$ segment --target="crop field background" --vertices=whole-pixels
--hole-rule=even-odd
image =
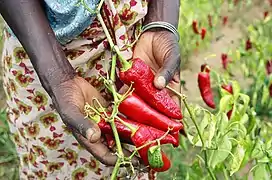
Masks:
[[[272,17],[272,2],[268,0],[230,0],[226,1],[220,0],[181,0],[181,9],[179,29],[181,37],[180,41],[182,57],[181,79],[183,83],[183,92],[188,97],[188,101],[193,104],[198,104],[206,108],[206,106],[201,98],[199,90],[197,86],[197,75],[200,70],[200,64],[207,63],[215,70],[223,74],[227,71],[223,69],[221,61],[221,54],[234,50],[240,47],[242,42],[249,36],[248,31],[250,26],[264,20],[265,12],[267,12],[267,21],[271,21],[270,16]],[[172,162],[172,167],[169,171],[159,174],[159,179],[174,179],[178,180],[187,179],[200,179],[204,178],[209,179],[209,177],[200,177],[204,167],[198,166],[194,166],[192,161],[200,150],[189,144],[185,138],[181,138],[181,146],[173,151],[166,147]],[[6,121],[5,108],[5,95],[2,86],[1,74],[0,76],[0,180],[17,179],[18,177],[16,152],[13,145],[10,140]],[[245,166],[231,177],[223,173],[221,177],[219,172],[220,179],[256,179],[254,175],[245,176],[245,173],[251,168],[250,164]],[[242,89],[247,89],[251,82],[249,79],[245,79],[241,71],[237,70],[238,71],[232,74],[232,78],[238,81]],[[204,28],[207,30],[205,38],[201,40],[201,36],[194,33],[192,29],[192,22],[197,20],[199,29]],[[0,56],[2,53],[3,40],[2,35],[3,20],[0,19]],[[266,120],[271,121],[270,116],[263,116]],[[272,33],[270,37],[263,37],[272,40]],[[2,66],[0,62],[0,75]],[[265,179],[260,176],[259,180]],[[230,68],[235,69],[235,67]]]

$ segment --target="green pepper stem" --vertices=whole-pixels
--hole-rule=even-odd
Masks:
[[[185,95],[178,92],[174,89],[169,86],[167,86],[165,87],[174,93],[181,98],[186,108],[189,113],[190,117],[192,120],[196,128],[201,141],[203,147],[204,157],[206,169],[207,169],[209,174],[213,180],[216,180],[216,178],[211,169],[209,166],[208,161],[208,155],[207,150],[205,146],[204,141],[199,128],[196,122],[195,116],[194,116],[190,107],[186,99],[186,96]]]
[[[143,148],[147,146],[157,142],[160,147],[160,141],[167,136],[170,131],[170,129],[168,129],[166,133],[165,131],[165,134],[159,138],[149,142],[135,149],[133,153],[132,153],[128,159],[132,159],[133,157],[137,152],[138,151]]]
[[[121,117],[116,116],[116,120],[117,119],[124,125],[129,128],[132,132],[133,135],[137,130],[138,129],[134,127],[120,118]]]
[[[115,180],[117,176],[121,163],[124,159],[124,155],[121,144],[117,129],[116,128],[114,120],[118,112],[118,108],[114,107],[112,114],[109,118],[113,120],[109,122],[112,129],[114,136],[117,148],[118,158],[114,168],[111,176],[111,180]],[[97,17],[102,26],[102,27],[110,45],[111,49],[115,51],[119,57],[120,60],[122,64],[123,68],[127,68],[130,64],[122,57],[120,52],[117,46],[115,46],[112,40],[108,30],[106,26],[100,13],[100,11],[105,0],[101,0],[99,4],[96,13],[97,11]],[[114,102],[118,101],[118,97],[117,94],[116,89],[113,82],[115,81],[115,72],[116,62],[116,58],[117,57],[113,56],[112,61],[112,65],[110,77],[111,82],[110,85],[114,99]],[[92,10],[88,7],[84,0],[81,0],[81,2],[86,9],[92,14]]]
[[[120,49],[116,46],[115,45],[106,26],[100,13],[96,15],[98,16],[97,17],[99,21],[100,22],[106,36],[112,50],[115,51],[118,56],[120,61],[122,65],[122,68],[124,71],[129,69],[131,68],[131,64],[127,61],[125,60],[121,54]]]

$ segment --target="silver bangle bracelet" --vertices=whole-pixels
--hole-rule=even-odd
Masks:
[[[157,28],[163,28],[171,32],[176,36],[178,42],[180,39],[180,37],[178,32],[176,28],[171,24],[167,22],[161,21],[155,21],[157,22],[152,22],[147,24],[142,27],[142,33],[150,29]]]

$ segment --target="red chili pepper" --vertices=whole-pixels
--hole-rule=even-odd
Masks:
[[[201,39],[203,40],[205,38],[206,34],[206,30],[207,29],[203,28],[201,30]]]
[[[251,49],[252,48],[252,44],[250,40],[251,39],[247,39],[246,43],[246,47],[245,48],[247,51]]]
[[[177,143],[172,145],[175,147],[178,147],[179,145],[179,135],[180,133],[184,135],[183,133],[185,132],[183,130],[179,130],[181,131],[171,132],[170,135],[171,135],[176,139]]]
[[[227,24],[228,20],[228,16],[224,16],[223,19],[223,25],[225,26]]]
[[[122,71],[120,71],[120,78],[125,84],[130,85],[133,83],[133,86],[136,94],[146,102],[153,108],[157,110],[167,116],[171,118],[178,119],[182,119],[182,115],[181,111],[179,107],[173,100],[168,93],[166,89],[160,90],[155,87],[153,83],[155,77],[150,67],[146,64],[141,59],[137,58],[132,60],[132,67],[126,70]]]
[[[231,84],[226,84],[228,85],[223,84],[221,87],[231,94],[233,94],[233,89]]]
[[[201,72],[204,72],[209,73],[210,71],[210,69],[207,64],[202,64],[201,67]]]
[[[265,11],[264,14],[264,19],[267,17],[269,12],[267,11]]]
[[[227,114],[228,119],[230,119],[232,114],[233,109],[232,109],[228,111]]]
[[[234,0],[234,5],[238,5],[237,4],[239,0]]]
[[[209,13],[208,17],[208,21],[210,29],[211,28],[213,27],[212,21],[212,17]]]
[[[205,69],[209,69],[207,65],[202,67],[205,67],[200,69],[204,69],[198,75],[198,84],[202,98],[206,104],[210,107],[214,109],[215,107],[215,103],[213,97],[212,88],[211,90],[210,76],[209,72],[206,71],[210,71]]]
[[[270,60],[266,62],[266,70],[268,75],[272,73],[272,60]]]
[[[228,55],[224,53],[222,53],[221,56],[222,64],[224,69],[227,69],[228,61]]]
[[[170,119],[166,116],[158,112],[152,108],[141,99],[136,93],[133,93],[127,97],[119,106],[119,111],[130,119],[140,123],[143,124],[148,125],[163,131],[167,131],[169,127],[170,129],[170,134],[177,132],[183,129],[183,124]],[[179,146],[179,133],[174,136],[176,138],[177,142],[176,144],[173,144],[175,148]]]
[[[169,135],[169,134],[165,136],[165,132],[162,131],[152,127],[141,124],[137,122],[132,121],[125,118],[120,117],[123,121],[131,126],[131,128],[130,128],[123,124],[117,119],[115,120],[115,124],[119,135],[121,139],[127,141],[125,142],[133,143],[136,147],[140,147],[164,136],[164,138],[161,139],[160,144],[176,144],[176,140],[173,136]],[[150,147],[157,145],[157,142],[146,146],[138,151],[145,165],[149,165],[148,156],[148,152]],[[110,134],[113,135],[111,127],[103,118],[99,118],[101,119],[97,122],[100,129],[102,133],[106,134]],[[163,170],[164,171],[170,168],[169,162],[167,162],[167,156],[163,157],[164,161],[163,167],[159,168],[155,168],[154,170],[158,171],[158,172]]]
[[[119,111],[130,119],[140,123],[143,124],[148,125],[163,131],[167,131],[169,127],[170,128],[171,128],[170,132],[173,132],[178,131],[184,127],[181,123],[173,121],[166,116],[160,113],[152,108],[146,103],[137,95],[133,92],[124,100],[122,102],[119,106]]]
[[[266,70],[268,75],[270,75],[272,72],[272,60],[268,60],[270,61],[267,61],[266,66]],[[271,98],[272,96],[272,83],[269,87],[269,92]]]
[[[272,96],[272,84],[270,84],[269,88],[269,92],[271,98]]]
[[[231,84],[226,84],[228,85],[223,84],[221,87],[231,94],[233,94],[233,89]],[[233,108],[227,112],[227,116],[229,120],[232,114]]]
[[[107,144],[109,148],[113,148],[115,145],[115,141],[113,136],[109,134],[105,134],[105,139],[106,137]]]
[[[192,24],[192,27],[195,34],[199,34],[198,25],[197,21],[195,19]]]

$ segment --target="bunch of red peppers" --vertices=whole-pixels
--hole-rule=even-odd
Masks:
[[[161,149],[160,145],[167,144],[172,144],[173,147],[179,147],[179,136],[180,132],[183,132],[182,115],[179,105],[171,98],[166,89],[160,90],[155,87],[153,83],[155,77],[149,66],[145,64],[143,60],[138,58],[133,60],[130,62],[121,62],[122,66],[119,73],[120,80],[125,84],[133,88],[133,92],[128,93],[118,106],[118,115],[114,120],[117,131],[121,141],[122,142],[131,144],[135,146],[144,164],[150,168],[158,172],[168,170],[171,165],[170,161]],[[101,130],[102,134],[104,134],[109,147],[113,147],[115,144],[113,136],[114,135],[110,124],[106,121],[107,117],[105,113],[101,113],[96,121]]]

